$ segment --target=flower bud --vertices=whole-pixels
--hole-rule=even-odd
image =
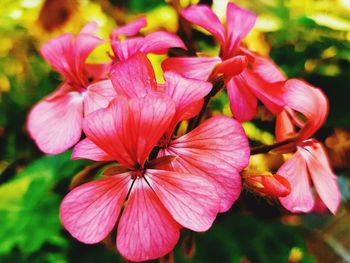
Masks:
[[[259,194],[264,196],[283,197],[287,196],[291,192],[291,188],[290,184],[288,180],[282,176],[277,174],[266,174],[262,175],[245,175],[245,187],[251,191]]]

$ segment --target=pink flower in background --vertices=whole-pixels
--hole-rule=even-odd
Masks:
[[[162,93],[168,95],[175,103],[176,109],[176,113],[167,131],[166,132],[167,136],[171,136],[176,126],[180,121],[187,120],[197,115],[199,112],[203,103],[203,99],[210,91],[212,87],[211,83],[204,81],[189,79],[185,78],[174,72],[165,72],[164,74],[165,84],[157,84],[154,72],[151,63],[145,54],[141,53],[137,53],[126,60],[113,64],[111,71],[111,79],[117,94],[131,98],[142,97],[148,94]],[[132,87],[129,83],[133,83]]]
[[[332,213],[335,213],[340,203],[340,192],[336,177],[331,168],[326,153],[321,144],[314,139],[309,139],[321,126],[324,122],[328,113],[328,102],[325,96],[320,89],[311,86],[303,81],[296,79],[290,79],[285,84],[285,92],[283,96],[287,106],[281,113],[277,115],[276,126],[276,135],[278,142],[290,138],[295,137],[296,141],[284,147],[285,149],[297,147],[296,153],[287,161],[282,166],[277,173],[284,176],[292,184],[292,190],[289,195],[280,199],[282,205],[287,209],[293,212],[308,212],[312,210],[315,202],[315,198],[311,189],[314,188],[319,197]]]
[[[286,106],[283,111],[276,115],[276,137],[279,142],[290,137],[297,136],[297,141],[302,141],[309,138],[314,135],[316,131],[320,128],[325,121],[328,114],[328,102],[326,97],[320,89],[316,88],[301,80],[297,79],[291,79],[285,82],[285,90],[283,96]],[[304,116],[300,116],[301,113]]]
[[[143,17],[124,26],[116,28],[111,34],[111,45],[116,61],[125,60],[129,57],[139,52],[146,54],[148,53],[161,54],[165,54],[169,48],[181,48],[186,49],[186,47],[181,39],[177,35],[167,32],[163,31],[159,31],[153,32],[144,37],[140,36],[135,36],[141,29],[147,25],[147,20]],[[126,39],[118,39],[121,37],[129,37]]]
[[[295,213],[300,212],[310,212],[314,207],[315,203],[315,199],[312,187],[314,188],[316,193],[322,201],[333,214],[335,214],[340,204],[340,192],[336,177],[331,168],[325,151],[320,143],[315,140],[311,139],[305,141],[297,146],[297,151],[292,157],[281,166],[277,173],[284,176],[292,185],[292,191],[288,196],[280,198],[280,201],[283,206],[290,211]]]
[[[138,34],[142,28],[147,26],[147,21],[146,17],[141,17],[125,25],[116,27],[111,33],[110,35],[110,39],[113,40],[117,40],[122,37],[130,37],[134,36]]]
[[[284,103],[281,98],[283,91],[283,83],[285,80],[285,76],[272,61],[268,59],[251,52],[240,45],[243,38],[248,34],[255,24],[256,18],[255,14],[247,10],[243,9],[230,2],[227,6],[226,20],[226,24],[221,24],[218,18],[208,6],[204,5],[194,5],[182,11],[182,15],[189,21],[204,28],[211,33],[220,44],[221,48],[220,57],[196,57],[170,58],[164,61],[162,65],[163,70],[173,70],[187,77],[197,79],[206,80],[218,74],[224,74],[232,113],[235,118],[240,121],[246,121],[251,119],[256,115],[257,109],[257,99],[259,99],[271,112],[275,114],[282,110]]]
[[[87,116],[84,120],[84,131],[87,137],[74,148],[73,158],[86,158],[100,161],[113,160],[117,161],[127,170],[122,173],[108,176],[82,185],[76,188],[67,195],[63,201],[60,210],[60,217],[65,228],[77,239],[86,243],[96,243],[101,241],[111,232],[120,215],[117,231],[117,247],[120,253],[129,260],[140,261],[158,258],[170,252],[178,241],[180,228],[185,227],[195,231],[205,231],[210,228],[219,210],[220,201],[216,193],[215,183],[204,174],[194,174],[164,170],[147,162],[148,156],[168,127],[175,113],[175,105],[171,99],[163,95],[150,94],[143,97],[129,100],[122,97],[116,98],[107,108],[96,111]],[[125,207],[121,215],[119,214],[126,200]]]
[[[104,41],[93,35],[97,30],[97,24],[93,22],[83,28],[77,36],[67,33],[53,39],[48,42],[42,47],[41,52],[43,56],[54,69],[64,77],[63,83],[51,94],[35,105],[30,112],[28,118],[27,127],[31,136],[42,151],[51,154],[55,154],[63,152],[77,143],[81,136],[82,130],[82,122],[83,116],[101,107],[106,107],[111,99],[116,95],[109,80],[105,80],[109,69],[109,64],[87,64],[85,61],[90,53],[99,45]]]

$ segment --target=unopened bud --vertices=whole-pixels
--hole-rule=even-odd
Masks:
[[[264,196],[283,197],[287,196],[291,192],[291,188],[290,184],[288,180],[282,176],[277,174],[267,174],[265,175],[247,175],[243,178],[245,178],[245,187],[252,191]]]

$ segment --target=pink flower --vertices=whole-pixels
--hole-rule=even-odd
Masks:
[[[292,184],[292,190],[289,195],[280,199],[282,205],[287,209],[293,212],[308,212],[312,210],[315,202],[315,198],[311,189],[313,186],[319,197],[332,213],[336,213],[338,207],[340,202],[340,192],[336,177],[331,168],[326,154],[321,144],[314,139],[309,139],[321,126],[324,122],[328,113],[328,103],[326,98],[320,89],[311,86],[303,81],[296,79],[292,79],[285,82],[285,91],[283,98],[287,105],[283,111],[277,115],[276,126],[276,136],[279,141],[295,136],[296,141],[284,147],[285,151],[296,147],[297,149],[293,157],[284,163],[277,173],[284,176]]]
[[[326,154],[321,144],[313,139],[305,141],[297,146],[297,150],[293,157],[284,163],[278,171],[277,173],[284,176],[292,185],[292,191],[288,196],[280,198],[281,204],[287,209],[292,212],[309,212],[314,208],[315,198],[311,188],[313,186],[318,196],[333,214],[335,214],[340,204],[340,192],[336,177],[331,168]]]
[[[111,72],[111,78],[117,93],[126,96],[130,98],[141,97],[154,93],[162,93],[168,95],[175,103],[175,114],[169,126],[159,144],[161,148],[159,156],[165,156],[169,155],[178,157],[166,168],[176,171],[210,176],[216,182],[219,195],[221,201],[220,212],[227,211],[238,197],[241,191],[241,178],[239,173],[248,163],[250,151],[247,138],[241,125],[236,121],[230,118],[222,116],[212,118],[201,125],[189,133],[177,139],[172,138],[173,131],[179,122],[193,117],[199,113],[203,99],[211,90],[211,84],[204,81],[183,78],[182,76],[170,71],[164,73],[165,84],[161,86],[157,85],[151,63],[144,54],[137,54],[125,61],[113,65]],[[127,84],[133,82],[133,87]]]
[[[124,26],[116,28],[111,35],[111,43],[112,49],[114,53],[116,61],[125,60],[129,57],[135,54],[140,52],[145,54],[149,53],[160,54],[165,54],[169,48],[181,48],[186,49],[186,47],[180,38],[176,35],[168,32],[162,31],[153,32],[144,37],[139,36],[135,37],[135,36],[141,29],[147,25],[147,21],[144,17],[139,19]],[[121,36],[130,38],[122,40],[118,40]]]
[[[302,141],[309,138],[314,135],[316,131],[320,128],[325,121],[328,114],[328,102],[326,97],[320,89],[316,88],[301,80],[297,79],[290,79],[285,82],[285,90],[283,96],[286,106],[283,111],[276,115],[276,136],[278,141],[286,139],[289,137],[297,136],[298,141]],[[296,127],[300,130],[297,132]]]
[[[170,58],[164,61],[162,65],[163,70],[173,70],[187,77],[204,80],[215,77],[218,74],[224,74],[230,103],[231,110],[235,118],[240,121],[246,121],[251,119],[256,115],[257,109],[257,98],[273,113],[279,112],[284,104],[281,98],[283,90],[283,83],[285,80],[285,76],[271,60],[255,54],[240,46],[241,41],[249,32],[255,24],[256,15],[249,11],[241,8],[232,3],[227,4],[226,24],[221,24],[218,18],[208,6],[204,5],[194,5],[182,11],[182,15],[189,21],[204,28],[212,34],[221,45],[220,57],[196,57]]]
[[[57,70],[65,79],[58,89],[35,105],[30,112],[28,118],[27,127],[30,134],[38,146],[44,153],[55,154],[63,152],[77,143],[81,136],[82,130],[82,122],[83,116],[101,107],[107,106],[110,100],[116,95],[109,80],[105,80],[109,69],[109,64],[88,64],[84,62],[93,49],[100,45],[103,41],[92,34],[97,30],[97,23],[90,23],[82,29],[77,36],[67,33],[51,40],[42,47],[41,52],[43,56],[55,70]]]
[[[105,177],[82,185],[76,188],[65,197],[60,208],[60,217],[65,228],[77,239],[86,243],[96,243],[101,241],[112,231],[118,219],[117,240],[117,247],[120,253],[129,260],[136,261],[142,261],[160,257],[170,252],[178,241],[180,228],[185,227],[195,231],[205,231],[210,228],[218,212],[220,202],[215,190],[215,182],[204,174],[194,174],[164,170],[147,161],[149,155],[169,126],[175,113],[175,106],[173,101],[164,95],[149,94],[143,97],[128,100],[122,97],[118,97],[106,108],[93,112],[84,119],[84,132],[88,137],[74,147],[73,158],[85,158],[100,161],[113,160],[117,161],[125,168],[126,172]]]
[[[130,193],[125,209],[121,217],[117,233],[117,247],[121,254],[130,260],[140,261],[159,257],[169,252],[177,242],[180,228],[184,227],[197,231],[205,231],[210,227],[217,213],[228,210],[241,192],[241,179],[238,172],[247,165],[249,157],[248,141],[240,124],[231,118],[220,116],[212,118],[185,135],[176,139],[171,136],[177,123],[198,113],[198,104],[211,89],[211,84],[203,81],[186,79],[173,72],[166,72],[164,76],[166,81],[164,85],[157,85],[152,67],[145,54],[139,53],[112,66],[111,77],[115,89],[120,96],[106,109],[102,109],[87,116],[84,121],[84,131],[88,137],[75,146],[72,159],[89,159],[97,161],[117,161],[128,171],[123,173],[92,182],[75,189],[64,199],[61,210],[62,223],[75,238],[87,243],[95,243],[101,241],[113,228],[128,192]],[[154,161],[146,161],[154,148],[160,150],[158,159]],[[101,216],[93,210],[100,206]],[[112,209],[111,202],[116,205]],[[104,220],[109,215],[111,219]],[[149,223],[148,218],[154,220]]]

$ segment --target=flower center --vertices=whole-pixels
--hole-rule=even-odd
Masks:
[[[145,168],[141,167],[137,167],[139,168],[135,168],[135,170],[131,171],[131,177],[133,180],[139,178],[143,178],[145,172]]]
[[[165,137],[167,136],[164,136],[159,140],[158,144],[159,148],[167,148],[169,145],[171,141],[170,138]]]

